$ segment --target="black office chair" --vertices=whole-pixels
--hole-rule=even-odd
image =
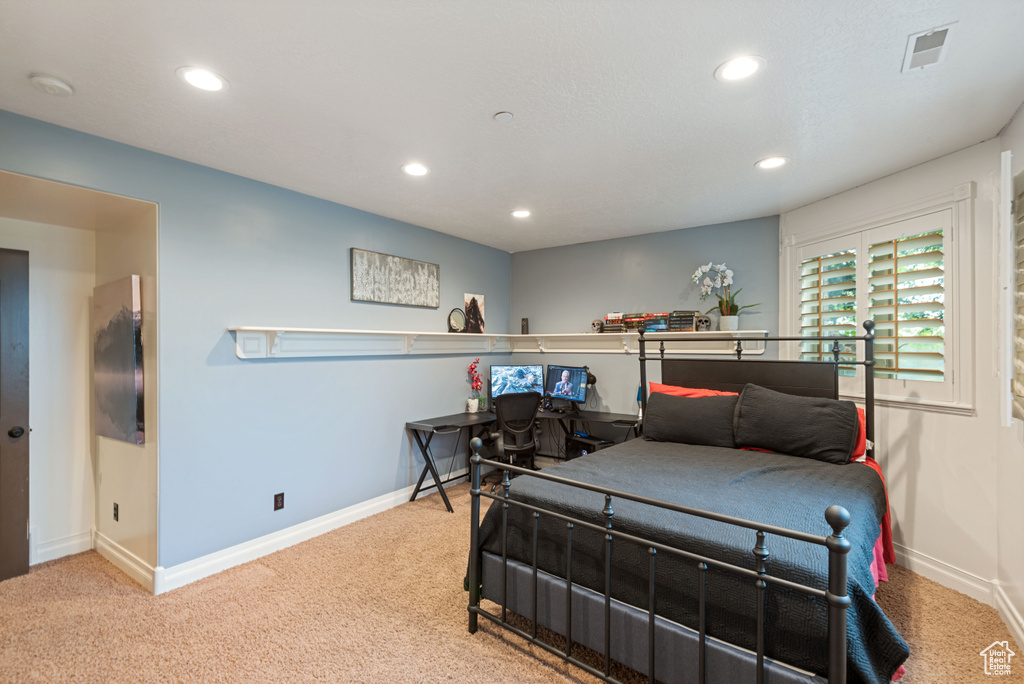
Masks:
[[[541,402],[541,394],[536,392],[501,394],[493,400],[498,431],[491,434],[497,453],[498,460],[512,464],[521,466],[522,460],[529,458],[529,469],[535,469],[534,457],[537,446],[535,431],[536,416]],[[513,463],[513,459],[520,462]]]

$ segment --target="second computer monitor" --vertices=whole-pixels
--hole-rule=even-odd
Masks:
[[[547,370],[544,395],[549,397],[562,399],[585,404],[587,389],[587,369],[583,367],[564,366],[549,364]]]
[[[491,400],[503,394],[531,392],[541,392],[543,387],[543,365],[491,365],[490,371]]]

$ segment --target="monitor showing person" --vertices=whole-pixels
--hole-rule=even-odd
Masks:
[[[587,371],[585,367],[570,367],[554,365],[548,365],[544,392],[545,396],[585,404],[587,387],[586,381]]]

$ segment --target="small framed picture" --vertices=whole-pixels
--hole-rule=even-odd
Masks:
[[[485,331],[485,310],[484,295],[464,293],[465,305],[465,332],[483,334]]]

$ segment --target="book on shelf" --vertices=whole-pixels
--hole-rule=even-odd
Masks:
[[[668,330],[669,313],[665,312],[663,313],[650,313],[646,314],[643,323],[646,331],[651,332],[664,331]]]
[[[700,315],[700,312],[687,310],[677,310],[670,313],[668,319],[668,330],[679,332],[692,332],[695,328],[696,317]]]
[[[622,319],[623,324],[627,330],[637,330],[646,319],[646,313],[630,313],[624,315]]]
[[[602,329],[602,332],[611,333],[624,332],[626,329],[623,320],[623,312],[610,312],[604,316],[604,321]]]

